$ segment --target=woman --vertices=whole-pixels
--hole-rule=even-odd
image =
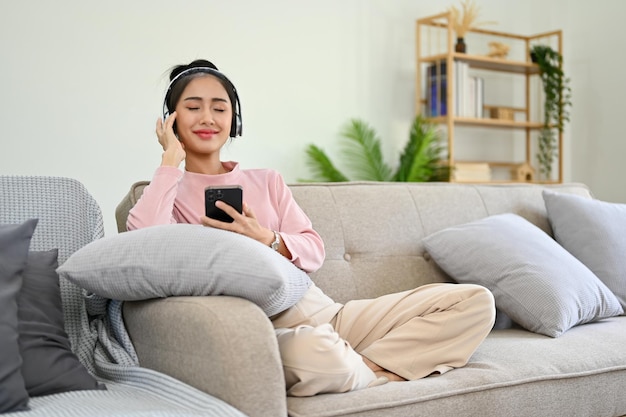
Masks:
[[[235,87],[210,61],[198,60],[173,68],[164,102],[164,116],[156,123],[156,133],[163,150],[161,163],[139,201],[130,212],[127,225],[129,230],[167,223],[193,223],[227,230],[247,236],[273,248],[304,271],[311,272],[321,267],[325,256],[323,242],[306,215],[296,203],[280,174],[268,169],[242,170],[236,162],[220,160],[220,150],[229,139],[240,135],[242,130],[240,103]],[[387,295],[371,300],[355,300],[342,305],[333,301],[314,284],[295,306],[271,318],[276,330],[289,396],[308,396],[320,393],[351,391],[392,381],[413,380],[465,365],[474,351],[490,331],[495,318],[494,300],[490,292],[481,286],[454,284],[430,284],[413,290]],[[239,185],[243,188],[244,201],[241,213],[221,200],[215,205],[233,218],[233,222],[224,222],[204,216],[204,191],[206,186]],[[184,160],[184,172],[178,168]]]

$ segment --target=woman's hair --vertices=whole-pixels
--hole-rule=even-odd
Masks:
[[[206,75],[213,75],[222,85],[226,91],[231,103],[233,116],[231,124],[230,137],[240,136],[242,132],[241,113],[239,100],[236,89],[232,83],[225,75],[221,73],[213,63],[207,60],[195,60],[186,65],[178,65],[171,70],[169,78],[170,82],[165,95],[163,114],[164,119],[174,110],[183,92],[190,81],[199,76]]]

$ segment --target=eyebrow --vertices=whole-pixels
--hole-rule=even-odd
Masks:
[[[183,100],[186,101],[200,101],[204,100],[200,97],[196,97],[192,96],[193,97],[187,97]],[[211,99],[212,102],[221,102],[228,103],[228,100],[223,98],[216,97]]]

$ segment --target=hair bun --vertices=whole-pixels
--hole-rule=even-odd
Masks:
[[[186,65],[179,65],[174,68],[171,72],[169,77],[171,82],[175,78],[181,73],[185,71],[193,68],[202,67],[206,67],[211,68],[217,71],[219,71],[217,67],[211,62],[207,60],[199,59],[200,60],[195,60],[190,63]]]
[[[188,65],[188,68],[201,67],[207,67],[217,70],[215,71],[219,71],[217,67],[211,62],[207,60],[205,60],[199,59],[201,60],[196,60],[192,62]]]

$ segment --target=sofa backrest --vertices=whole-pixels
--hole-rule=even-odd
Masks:
[[[322,268],[311,275],[316,284],[335,300],[342,302],[352,299],[371,298],[392,292],[402,291],[433,282],[447,282],[452,280],[428,257],[421,239],[441,229],[497,214],[512,212],[520,215],[551,234],[541,193],[544,186],[532,184],[504,184],[480,185],[445,183],[354,183],[294,184],[291,189],[295,198],[311,219],[314,227],[323,238],[326,249],[326,259]],[[554,190],[591,197],[588,187],[580,184],[549,185]]]
[[[299,183],[290,185],[294,198],[311,219],[313,226],[325,241],[326,257],[324,265],[317,271],[311,274],[311,278],[330,296],[338,302],[362,298],[373,298],[387,293],[405,290],[428,283],[450,281],[449,277],[434,264],[425,251],[421,239],[441,229],[497,214],[509,212],[519,214],[551,235],[541,191],[545,188],[592,198],[589,188],[582,184],[539,185],[535,184],[497,184],[481,185],[450,183],[414,183],[350,182],[346,183]],[[119,231],[124,231],[128,210],[136,203],[148,182],[142,181],[135,184],[117,207],[116,214]]]
[[[22,176],[0,175],[0,224],[16,224],[32,218],[39,219],[30,244],[30,250],[38,251],[58,249],[58,260],[61,265],[72,253],[91,242],[104,236],[103,220],[100,207],[82,183],[74,179],[62,177],[42,176]],[[74,351],[88,369],[93,370],[93,346],[95,342],[95,335],[88,335],[85,330],[89,327],[84,291],[64,278],[60,278],[60,283],[66,330]]]
[[[38,223],[31,241],[30,250],[40,250],[59,249],[59,264],[63,263],[71,254],[85,245],[104,236],[104,229],[101,211],[98,204],[82,183],[72,178],[45,176],[24,176],[0,175],[0,223],[20,223],[31,218],[39,218]]]

